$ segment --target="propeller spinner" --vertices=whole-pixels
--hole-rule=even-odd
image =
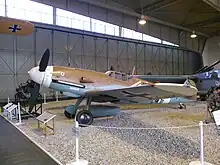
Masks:
[[[39,66],[32,68],[28,73],[31,79],[32,80],[36,83],[41,84],[39,85],[44,85],[48,86],[49,84],[47,83],[50,83],[49,80],[45,79],[45,74],[49,74],[50,73],[46,71],[47,68],[47,70],[49,69],[50,71],[54,69],[53,68],[52,66],[48,66],[50,53],[49,49],[46,49],[46,50],[43,55],[39,63]],[[46,77],[50,77],[52,76],[48,76]]]

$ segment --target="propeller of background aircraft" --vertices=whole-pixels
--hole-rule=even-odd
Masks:
[[[31,91],[31,95],[29,99],[29,112],[30,114],[32,110],[36,103],[39,96],[40,86],[43,84],[39,84],[33,81],[31,82],[32,86],[30,93]],[[44,72],[46,69],[48,65],[50,53],[49,49],[46,49],[46,50],[43,55],[39,63],[39,70],[40,72]]]

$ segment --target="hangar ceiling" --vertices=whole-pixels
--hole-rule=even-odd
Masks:
[[[220,27],[220,13],[219,0],[218,4],[214,4],[214,1],[210,0],[141,0],[137,1],[131,0],[112,0],[115,2],[124,6],[129,9],[133,10],[137,13],[142,14],[164,21],[184,27],[190,29],[204,33],[211,36],[219,35]]]

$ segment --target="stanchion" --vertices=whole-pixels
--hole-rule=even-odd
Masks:
[[[18,114],[18,118],[19,122],[14,125],[21,125],[22,124],[21,119],[21,115],[20,106],[20,102],[18,102],[18,107],[17,108]]]
[[[87,160],[79,159],[79,126],[78,121],[75,121],[75,126],[76,140],[76,148],[75,152],[76,158],[75,156],[75,161],[70,162],[65,165],[88,165],[88,161]]]
[[[56,102],[60,101],[58,99],[58,92],[56,90]]]
[[[46,102],[46,93],[44,93],[44,104],[48,104]]]
[[[75,152],[76,156],[76,162],[80,161],[79,160],[79,125],[77,121],[75,122],[76,126],[76,154]]]
[[[8,104],[10,101],[9,96],[8,98]]]
[[[204,161],[204,134],[203,127],[203,123],[201,120],[199,124],[200,128],[200,161],[194,161],[189,163],[189,165],[213,165],[209,163]]]
[[[199,124],[200,126],[200,163],[203,165],[204,165],[204,138],[203,127],[203,123],[201,120]]]

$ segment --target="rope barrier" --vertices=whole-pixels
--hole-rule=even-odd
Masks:
[[[162,130],[167,129],[171,129],[188,128],[196,127],[200,128],[200,158],[199,162],[203,165],[205,161],[204,158],[204,126],[208,126],[215,125],[215,123],[204,124],[201,120],[199,123],[199,124],[194,125],[176,126],[166,127],[148,128],[138,127],[140,128],[124,127],[115,127],[101,126],[97,126],[91,125],[79,124],[76,120],[75,127],[79,132],[79,126],[87,126],[87,128],[99,128],[116,129],[133,130],[157,130],[161,129]],[[79,162],[79,135],[76,134],[76,162]],[[85,162],[86,165],[88,164],[88,161],[85,160],[86,164]]]
[[[157,130],[162,129],[160,130],[165,129],[173,129],[186,128],[199,127],[199,124],[195,125],[182,126],[178,126],[164,127],[155,127],[157,128],[153,127],[153,128],[151,127],[147,128],[141,127],[137,128],[131,127],[115,127],[101,126],[87,125],[83,124],[79,124],[79,126],[81,126],[89,128],[98,128],[113,129],[118,129],[133,130]],[[215,125],[215,123],[211,123],[209,124],[203,124],[203,126]]]

